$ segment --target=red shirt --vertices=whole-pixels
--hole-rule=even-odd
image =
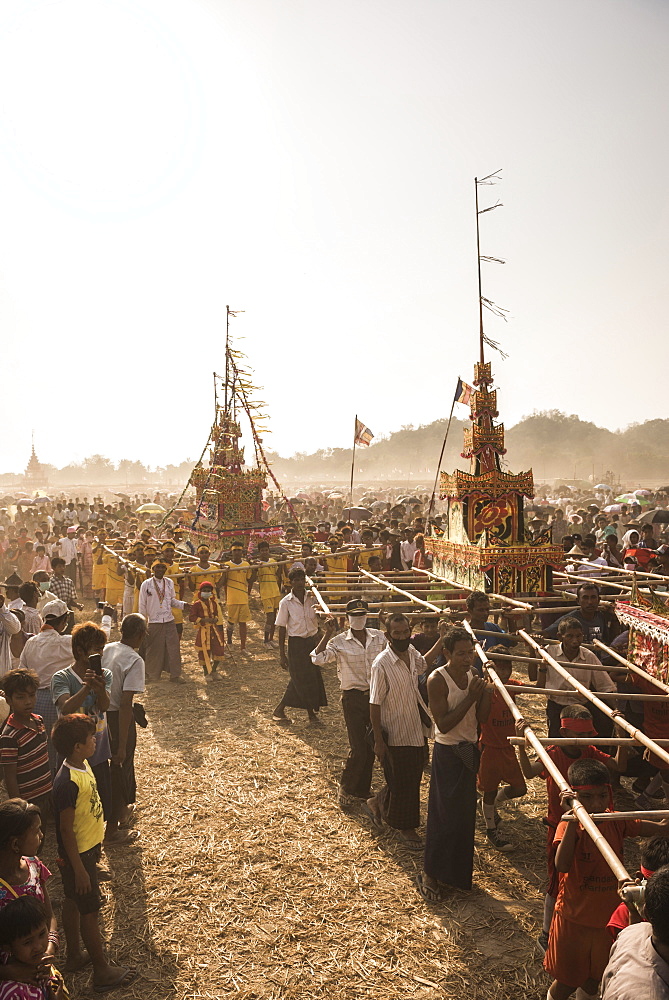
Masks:
[[[662,701],[652,702],[643,702],[644,732],[651,738],[669,738],[669,698]],[[631,678],[635,686],[644,694],[661,694],[661,690],[651,683],[635,673],[631,673]]]
[[[583,926],[604,929],[620,900],[617,891],[617,879],[588,834],[579,827],[572,863],[569,871],[561,876],[555,911],[567,919]],[[600,823],[599,829],[620,859],[623,859],[624,838],[640,836],[641,820],[617,820]],[[554,839],[555,846],[560,843],[567,829],[567,822],[559,822]]]
[[[480,725],[480,734],[479,745],[483,746],[508,749],[512,748],[507,739],[508,736],[515,736],[515,723],[510,709],[499,692],[495,689],[492,698],[488,719]],[[507,683],[511,685],[521,686],[521,682],[510,679]]]
[[[539,775],[548,783],[546,788],[548,803],[547,819],[548,825],[554,828],[558,826],[561,817],[565,811],[560,802],[560,792],[555,782],[544,769]],[[565,779],[567,779],[568,770],[571,764],[578,758],[570,757],[558,746],[548,746],[546,750],[551,759]],[[612,758],[593,746],[581,746],[579,757],[599,760],[606,764],[611,762]]]

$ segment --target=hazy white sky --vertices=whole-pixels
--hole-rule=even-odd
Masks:
[[[510,310],[508,323],[489,317],[486,328],[510,353],[507,362],[492,357],[507,425],[534,409],[559,408],[612,428],[668,414],[662,378],[669,365],[665,310],[669,214],[666,190],[669,5],[663,0],[70,0],[3,0],[0,10],[0,206],[1,472],[25,467],[33,425],[40,460],[62,465],[95,452],[157,465],[199,455],[212,417],[211,372],[222,367],[226,304],[246,312],[233,325],[252,361],[272,417],[267,445],[283,453],[350,444],[355,411],[377,434],[447,415],[458,375],[469,381],[478,349],[473,178],[503,167],[503,184],[487,191],[505,206],[483,218],[483,252],[507,258],[506,266],[486,265],[483,292]]]

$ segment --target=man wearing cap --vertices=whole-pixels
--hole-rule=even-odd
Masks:
[[[79,602],[75,585],[71,578],[65,575],[66,567],[62,557],[54,557],[52,560],[52,568],[53,574],[49,582],[49,590],[54,593],[58,599],[66,603],[71,612],[75,608],[79,610],[83,610],[83,605]],[[68,626],[66,631],[71,632],[74,622],[74,614],[72,613],[69,618]]]
[[[370,723],[369,708],[369,694],[371,666],[375,658],[386,646],[386,636],[382,631],[367,627],[368,602],[356,598],[346,604],[349,629],[336,636],[337,624],[333,616],[326,619],[326,629],[317,647],[310,654],[312,662],[319,667],[335,662],[342,693],[341,701],[350,750],[341,775],[339,801],[343,809],[357,799],[365,801],[369,798],[374,760],[374,751],[365,738]]]
[[[142,583],[139,592],[139,613],[147,619],[148,623],[146,642],[146,679],[150,681],[159,681],[163,670],[169,672],[171,683],[186,683],[186,679],[181,676],[182,666],[179,638],[172,608],[190,609],[190,604],[176,599],[173,582],[165,576],[167,566],[164,560],[160,559],[154,562],[151,568],[153,575]]]
[[[70,666],[74,660],[72,652],[72,636],[64,634],[68,624],[69,608],[64,601],[57,599],[46,603],[41,612],[44,623],[39,633],[28,639],[21,653],[19,667],[35,671],[38,676],[39,682],[34,712],[42,717],[47,733],[49,758],[52,774],[56,773],[57,757],[55,749],[52,745],[50,735],[58,713],[51,696],[51,679],[55,673]]]

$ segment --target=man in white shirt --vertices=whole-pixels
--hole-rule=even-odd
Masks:
[[[616,692],[616,686],[596,655],[582,646],[584,639],[583,627],[576,617],[565,617],[558,623],[558,636],[562,642],[547,647],[546,651],[577,680],[586,687],[595,691]],[[560,712],[565,705],[577,703],[587,704],[585,697],[577,692],[552,664],[544,662],[537,667],[537,686],[566,692],[548,696],[546,707],[549,737],[554,738],[560,736]],[[594,706],[589,706],[599,736],[611,736],[612,727],[611,720]]]
[[[19,666],[33,671],[38,675],[39,687],[36,697],[34,712],[42,717],[47,734],[49,758],[52,774],[56,774],[57,754],[51,742],[51,730],[59,715],[51,697],[51,680],[55,673],[68,667],[75,660],[72,651],[72,636],[63,634],[68,624],[69,610],[67,604],[59,599],[55,599],[44,606],[41,613],[44,621],[41,631],[26,642],[20,657]]]
[[[411,644],[411,625],[403,614],[393,614],[386,621],[387,648],[378,655],[372,664],[370,682],[370,719],[374,735],[374,752],[383,766],[386,783],[383,789],[367,803],[375,823],[381,827],[383,819],[413,851],[422,849],[422,840],[416,830],[420,822],[420,786],[424,765],[425,729],[432,724],[418,687],[418,676],[427,672],[428,666],[423,656]]]
[[[159,559],[151,566],[153,575],[145,580],[140,587],[138,611],[148,622],[145,655],[147,681],[159,681],[163,670],[169,672],[171,682],[182,684],[188,682],[182,675],[182,666],[179,637],[172,610],[173,608],[190,609],[191,605],[176,598],[173,581],[165,576],[167,564]]]
[[[400,544],[400,552],[403,569],[407,570],[411,568],[413,559],[417,548],[414,541],[415,532],[409,527],[404,530],[404,539]]]
[[[325,632],[315,650],[310,654],[312,662],[319,667],[335,662],[342,692],[342,708],[347,731],[350,750],[341,776],[339,802],[344,809],[353,799],[369,799],[374,759],[374,753],[366,737],[369,725],[369,691],[371,667],[376,657],[386,646],[386,636],[382,631],[367,627],[368,604],[365,600],[355,599],[348,602],[346,607],[349,629],[336,636],[337,623],[334,618],[327,618]]]
[[[17,634],[21,631],[21,624],[19,620],[5,605],[5,596],[0,592],[0,676],[3,676],[12,669],[12,656],[10,646],[11,636]]]
[[[285,707],[306,708],[310,722],[319,723],[318,710],[328,704],[320,668],[311,661],[310,654],[318,644],[319,629],[316,611],[317,603],[314,595],[306,591],[306,576],[303,568],[295,566],[288,572],[292,591],[280,601],[276,619],[281,668],[289,672],[291,678],[281,701],[274,711],[272,718],[277,723],[287,725],[292,721],[285,716]]]
[[[134,696],[145,690],[145,664],[138,650],[147,633],[146,619],[140,614],[128,614],[121,623],[121,641],[105,645],[102,658],[102,666],[112,672],[112,684],[107,718],[112,756],[111,769],[112,795],[112,808],[107,827],[107,836],[129,820],[136,800],[136,781],[134,764],[137,736],[133,707]]]
[[[65,574],[76,586],[77,566],[77,562],[78,556],[75,535],[75,530],[74,526],[70,526],[66,530],[63,537],[60,538],[54,547],[53,551],[65,561]]]

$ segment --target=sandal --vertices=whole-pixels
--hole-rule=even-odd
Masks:
[[[422,898],[429,903],[436,903],[442,901],[443,897],[441,890],[428,885],[425,881],[425,877],[424,873],[420,873],[414,877],[414,882]]]
[[[121,970],[123,974],[116,980],[110,983],[96,985],[93,981],[92,988],[95,993],[104,993],[113,991],[121,987],[129,986],[138,976],[137,970],[133,968]]]
[[[372,822],[377,829],[383,829],[384,825],[382,818],[372,810],[366,801],[361,806],[361,810]]]
[[[408,849],[415,852],[423,852],[424,848],[424,841],[420,838],[416,839],[405,836],[401,831],[397,831],[397,837],[402,844]]]

